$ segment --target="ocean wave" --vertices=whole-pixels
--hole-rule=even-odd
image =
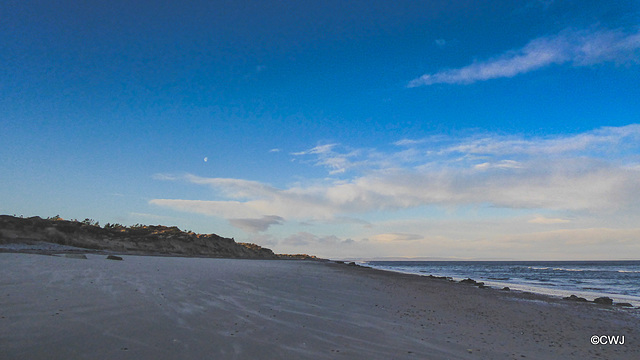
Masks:
[[[401,263],[380,263],[373,263],[374,267],[379,267],[400,272],[410,272],[422,275],[431,274],[439,276],[448,276],[458,279],[470,278],[496,282],[502,286],[509,285],[512,289],[532,287],[544,292],[569,292],[577,294],[604,294],[631,296],[640,299],[640,290],[637,286],[640,274],[640,261],[625,262],[615,262],[568,262],[564,263],[558,262],[521,263],[515,262],[481,262],[472,264],[455,262],[433,264],[428,262],[418,263],[412,266],[405,266]]]
[[[528,267],[529,269],[540,270],[566,271],[569,272],[607,272],[630,273],[640,273],[640,270],[623,270],[616,269],[594,268],[586,268],[582,269],[570,268],[555,267],[557,268],[545,267]]]
[[[553,268],[553,270],[557,271],[561,271],[582,272],[607,272],[628,273],[640,273],[640,271],[636,270],[625,270],[613,269],[591,268],[583,269],[563,268]]]
[[[575,272],[592,271],[600,271],[602,270],[584,269],[580,269],[562,268],[553,268],[554,271],[570,271]]]
[[[530,266],[526,266],[527,269],[536,270],[547,270],[560,271],[583,272],[589,271],[598,272],[608,272],[631,273],[640,273],[640,270],[632,270],[618,269],[596,268],[581,268],[583,269],[575,268],[553,267]]]

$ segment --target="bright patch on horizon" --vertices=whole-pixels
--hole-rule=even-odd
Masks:
[[[555,224],[560,224],[572,222],[570,220],[559,218],[549,218],[539,215],[534,218],[528,221],[528,223],[537,224],[542,224],[546,225]]]

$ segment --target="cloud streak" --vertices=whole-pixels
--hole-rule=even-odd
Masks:
[[[466,84],[500,78],[508,78],[550,66],[568,63],[573,66],[587,66],[606,62],[623,63],[638,63],[640,56],[640,32],[626,33],[619,30],[580,31],[568,29],[556,35],[534,39],[520,49],[509,51],[501,55],[485,61],[475,62],[462,68],[446,70],[430,74],[426,74],[409,82],[408,88],[437,84]]]
[[[564,155],[568,153],[577,153],[589,151],[601,154],[608,153],[612,146],[618,148],[626,146],[640,141],[640,125],[635,124],[619,127],[604,127],[592,131],[574,135],[527,139],[519,137],[499,136],[490,135],[471,138],[455,143],[440,150],[440,154],[451,153],[457,153],[471,155],[526,155],[530,156],[551,155]]]
[[[275,225],[282,225],[284,222],[284,218],[274,215],[270,215],[259,218],[241,218],[229,219],[229,223],[233,226],[240,229],[244,230],[248,232],[255,233],[266,231],[270,226]]]
[[[315,156],[314,164],[320,166],[324,166],[331,169],[329,174],[341,174],[352,168],[364,165],[363,163],[351,161],[352,159],[357,157],[361,154],[362,150],[356,150],[346,153],[339,153],[336,149],[339,144],[327,144],[323,145],[320,145],[307,150],[292,153],[293,156],[300,157]]]

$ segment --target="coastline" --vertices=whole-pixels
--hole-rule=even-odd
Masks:
[[[529,292],[549,296],[556,298],[564,298],[572,295],[584,298],[590,301],[602,297],[608,297],[612,299],[615,304],[630,304],[634,307],[640,307],[640,296],[627,295],[614,292],[603,291],[606,289],[594,290],[587,290],[576,288],[563,287],[553,283],[545,284],[536,284],[524,283],[508,279],[497,279],[482,277],[472,271],[467,272],[463,277],[460,273],[450,274],[442,272],[431,273],[420,269],[410,270],[387,265],[381,265],[382,261],[374,261],[373,263],[366,261],[358,261],[357,264],[361,266],[370,267],[380,270],[426,277],[434,276],[437,277],[446,277],[455,281],[459,282],[465,279],[472,279],[482,283],[489,287],[501,289],[507,287],[511,290],[522,292]],[[492,261],[492,263],[500,263],[500,261]],[[506,263],[515,263],[512,261],[506,261]],[[529,260],[525,263],[532,263]]]
[[[543,295],[481,288],[431,278],[360,267],[313,261],[253,260],[141,256],[123,255],[124,261],[108,261],[102,255],[87,254],[87,260],[34,254],[0,253],[0,263],[5,271],[0,296],[0,339],[8,359],[80,358],[131,359],[208,358],[251,359],[299,358],[312,359],[424,359],[471,359],[558,358],[566,359],[601,358],[634,359],[640,357],[640,331],[638,310],[566,301]],[[617,335],[626,337],[624,345],[592,345],[589,340],[592,335]]]

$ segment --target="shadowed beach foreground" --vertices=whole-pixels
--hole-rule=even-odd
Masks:
[[[0,320],[0,345],[3,359],[497,359],[640,359],[640,320],[637,309],[624,309],[572,302],[537,295],[486,289],[429,278],[321,262],[125,256],[123,261],[108,260],[102,255],[87,255],[87,259],[29,254],[1,253]],[[625,335],[624,345],[591,345],[592,335]]]

